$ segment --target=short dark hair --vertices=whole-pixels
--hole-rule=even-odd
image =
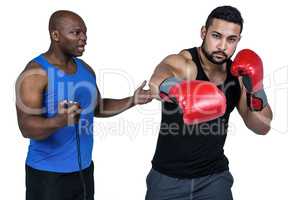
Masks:
[[[206,29],[213,23],[213,20],[214,18],[223,20],[234,23],[240,25],[241,29],[240,32],[242,32],[243,26],[243,19],[240,12],[237,8],[230,6],[222,6],[215,8],[209,15],[206,21],[206,25],[205,23]]]

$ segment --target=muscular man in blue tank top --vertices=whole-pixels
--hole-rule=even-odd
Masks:
[[[30,139],[26,163],[26,200],[65,200],[94,199],[94,184],[92,154],[93,144],[93,117],[109,117],[120,113],[137,104],[143,104],[151,102],[150,91],[143,89],[145,82],[135,91],[133,96],[122,99],[102,99],[96,84],[96,77],[92,68],[82,60],[77,58],[83,54],[87,39],[87,29],[83,20],[79,15],[70,11],[57,11],[50,16],[49,27],[51,42],[49,50],[39,55],[29,62],[24,70],[20,75],[16,84],[17,114],[19,127],[23,136]]]

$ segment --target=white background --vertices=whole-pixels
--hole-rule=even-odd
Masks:
[[[120,98],[133,94],[134,89],[144,80],[148,80],[155,66],[168,54],[177,53],[182,49],[201,45],[200,30],[211,10],[217,6],[227,4],[235,6],[240,10],[245,21],[241,41],[237,49],[250,48],[256,51],[263,59],[264,63],[266,91],[274,113],[273,127],[267,136],[258,136],[246,129],[236,110],[231,115],[229,133],[225,147],[225,152],[229,159],[231,171],[235,179],[233,190],[235,199],[249,200],[282,199],[299,199],[299,150],[300,134],[296,125],[299,119],[299,91],[297,79],[299,75],[299,19],[297,6],[291,1],[229,1],[201,0],[180,1],[176,0],[160,1],[153,0],[145,2],[136,0],[85,1],[81,0],[73,1],[60,0],[36,1],[10,1],[1,1],[0,15],[1,23],[0,39],[1,47],[1,85],[1,105],[0,186],[0,199],[25,199],[25,163],[28,141],[21,136],[16,120],[14,86],[16,78],[30,59],[47,50],[50,42],[47,27],[50,14],[59,9],[67,9],[77,12],[85,21],[88,28],[88,43],[83,59],[93,67],[98,77],[98,85],[103,97]],[[132,199],[136,200],[143,199],[146,191],[145,178],[151,167],[151,160],[155,150],[160,119],[160,102],[154,101],[144,106],[139,106],[112,118],[95,120],[95,138],[93,157],[95,164],[95,199]]]

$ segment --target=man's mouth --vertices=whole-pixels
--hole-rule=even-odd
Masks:
[[[227,56],[225,54],[221,53],[215,53],[215,55],[214,53],[215,57],[220,58],[226,58]]]
[[[82,52],[86,49],[84,49],[84,45],[80,45],[82,46],[77,46],[77,50],[81,52]]]

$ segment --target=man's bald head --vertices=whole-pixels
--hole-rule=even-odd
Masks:
[[[86,46],[87,37],[86,33],[87,29],[85,24],[82,18],[77,14],[71,11],[64,10],[60,10],[53,13],[50,18],[49,23],[49,30],[51,41],[50,49],[62,52],[67,55],[78,56],[82,56],[84,49],[85,44]]]
[[[49,22],[49,31],[50,33],[56,30],[61,30],[62,27],[67,20],[76,20],[80,21],[84,23],[82,18],[77,14],[71,11],[65,10],[61,10],[54,12],[51,16]]]

